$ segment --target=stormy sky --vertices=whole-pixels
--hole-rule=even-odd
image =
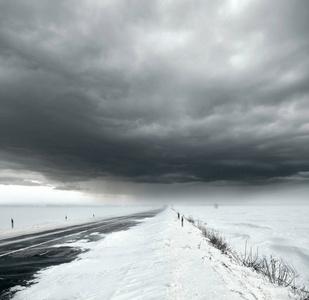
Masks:
[[[245,187],[258,187],[302,185],[309,184],[309,2],[305,0],[290,1],[238,0],[193,1],[171,0],[152,1],[134,0],[97,1],[53,0],[0,0],[0,187],[14,186],[49,187],[55,190],[115,195],[141,196],[187,190],[203,191],[202,186],[223,189],[230,186]]]

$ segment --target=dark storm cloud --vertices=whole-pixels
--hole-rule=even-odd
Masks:
[[[309,1],[192,1],[79,1],[2,1],[0,3],[0,135],[2,168],[28,170],[44,174],[46,177],[63,182],[58,189],[81,189],[73,183],[99,177],[113,176],[136,182],[165,183],[198,181],[205,182],[219,181],[267,184],[273,180],[294,178],[309,171],[308,151],[309,115],[309,42],[307,30],[309,26]]]

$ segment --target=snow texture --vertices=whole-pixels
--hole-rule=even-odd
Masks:
[[[238,300],[242,299],[251,300],[289,300],[287,289],[272,285],[259,275],[247,268],[233,264],[229,258],[213,247],[201,236],[201,232],[185,220],[183,228],[174,210],[168,209],[153,218],[144,219],[140,224],[128,230],[109,234],[104,239],[86,244],[91,250],[82,254],[73,262],[47,268],[38,273],[34,284],[27,288],[23,288],[15,294],[14,300],[51,300],[78,299],[97,300],[106,299],[119,300],[132,299],[136,300],[155,299],[169,299]],[[85,246],[86,241],[80,241],[74,245],[79,248]]]
[[[246,242],[248,250],[252,247],[253,251],[258,250],[259,255],[274,256],[272,257],[283,258],[286,262],[291,263],[300,275],[298,280],[300,285],[309,285],[309,221],[309,206],[221,206],[217,209],[210,206],[178,206],[174,208],[187,216],[192,216],[194,219],[203,221],[208,229],[212,229],[217,231],[226,238],[230,246],[239,253],[244,253]]]

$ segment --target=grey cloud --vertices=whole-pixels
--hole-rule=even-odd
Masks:
[[[69,183],[67,184],[61,185],[54,188],[56,190],[61,190],[68,191],[72,190],[79,191],[85,191],[79,184],[73,183]]]
[[[5,164],[1,163],[0,164],[1,168],[0,169],[0,184],[3,185],[11,185],[32,186],[40,186],[44,185],[47,186],[48,184],[44,177],[40,173],[32,172],[25,170],[16,170],[5,167]]]
[[[229,7],[229,1],[214,1],[210,4],[203,1],[173,1],[168,4],[158,1],[81,2],[77,5],[75,1],[0,1],[1,18],[0,23],[0,143],[6,162],[15,162],[15,169],[22,168],[40,172],[52,180],[67,182],[59,189],[80,189],[74,182],[97,178],[115,176],[132,182],[165,183],[198,181],[215,182],[269,183],[273,178],[282,177],[288,178],[300,172],[308,172],[308,102],[309,92],[307,18],[308,5],[306,1],[284,2],[254,1],[245,8]]]
[[[39,182],[29,180],[16,177],[0,177],[0,184],[5,185],[13,185],[30,186],[40,186],[43,185]]]

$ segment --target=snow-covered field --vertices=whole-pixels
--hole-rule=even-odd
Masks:
[[[249,269],[232,263],[229,258],[215,249],[201,236],[201,232],[187,221],[182,228],[175,211],[169,208],[153,218],[145,219],[138,225],[128,230],[109,234],[99,241],[89,242],[83,240],[69,245],[71,247],[79,247],[91,250],[81,254],[75,261],[41,270],[36,276],[35,284],[27,288],[17,287],[14,299],[42,299],[51,300],[74,299],[111,299],[115,300],[132,299],[210,299],[235,300],[239,299],[284,300],[290,299],[286,288],[281,288],[269,283],[263,278]],[[207,223],[207,227],[217,230],[226,237],[232,247],[239,252],[243,252],[247,240],[248,246],[259,247],[259,253],[283,257],[294,265],[307,285],[309,276],[309,243],[308,206],[292,206],[288,207],[276,206],[220,206],[217,210],[211,206],[174,206],[174,209],[184,214]],[[26,233],[34,228],[40,230],[89,221],[95,215],[99,218],[130,213],[152,209],[152,206],[144,207],[81,207],[31,207],[12,210],[8,207],[1,211],[0,219],[4,228],[0,234]],[[8,229],[6,224],[11,216],[8,211],[13,212],[20,228]],[[64,215],[68,215],[68,221],[64,221]],[[7,222],[2,222],[4,216]]]
[[[304,284],[309,285],[309,206],[221,206],[217,209],[211,206],[177,206],[175,208],[187,216],[191,216],[195,219],[199,219],[206,223],[208,228],[218,230],[227,240],[234,250],[244,253],[247,240],[247,250],[251,247],[258,249],[259,255],[271,255],[282,258],[293,265],[298,272]]]
[[[127,300],[166,299],[186,300],[191,299],[212,300],[216,299],[225,300],[277,300],[289,300],[287,289],[272,285],[259,275],[254,273],[250,269],[233,264],[227,256],[210,246],[206,240],[201,237],[201,232],[186,221],[182,228],[176,214],[172,209],[167,209],[155,217],[147,219],[129,230],[108,234],[104,239],[86,244],[91,250],[80,255],[78,259],[70,263],[50,267],[39,272],[36,279],[37,283],[16,293],[14,299],[28,300],[95,299]],[[75,244],[76,247],[84,247],[87,241],[81,241]]]
[[[115,216],[124,215],[132,213],[150,210],[154,206],[46,206],[0,206],[0,238],[4,238],[21,235],[22,234],[35,232],[77,224],[85,223],[104,218]],[[11,229],[11,217],[14,221],[14,229]],[[67,215],[67,220],[64,219]]]
[[[140,211],[152,210],[153,206],[0,206],[0,229],[6,229],[11,227],[11,218],[14,218],[15,227],[21,227],[41,224],[61,222],[64,221],[66,215],[68,221],[81,220],[91,218],[95,215],[95,217],[105,217],[132,213]]]

